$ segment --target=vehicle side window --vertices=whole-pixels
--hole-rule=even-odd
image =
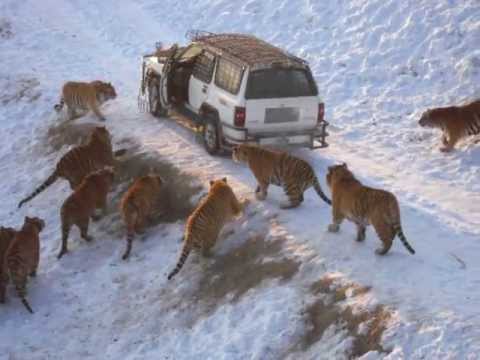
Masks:
[[[214,55],[208,52],[204,52],[197,57],[193,70],[193,76],[202,81],[206,83],[210,83],[213,74],[214,64],[215,59]]]
[[[240,66],[222,58],[219,58],[218,64],[215,77],[215,84],[219,87],[233,94],[237,94],[239,90],[243,74],[243,68]]]

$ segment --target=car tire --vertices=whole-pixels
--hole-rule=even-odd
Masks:
[[[161,104],[160,98],[159,87],[159,78],[157,77],[150,80],[149,84],[148,93],[149,97],[148,97],[150,113],[157,117],[162,117],[167,115],[167,109],[163,108]]]
[[[211,155],[215,155],[219,153],[220,147],[219,145],[220,143],[218,124],[215,118],[211,115],[206,115],[202,133],[202,137],[204,146],[207,152]]]

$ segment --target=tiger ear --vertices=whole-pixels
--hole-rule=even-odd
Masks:
[[[215,181],[214,180],[210,180],[209,183],[211,187],[213,185]]]
[[[345,168],[348,168],[346,163],[344,161],[341,166]]]
[[[227,183],[227,178],[225,177],[223,178],[222,179],[223,182]]]

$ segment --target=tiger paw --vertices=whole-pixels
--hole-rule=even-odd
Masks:
[[[340,227],[338,224],[329,224],[328,227],[328,231],[334,233],[338,232]]]
[[[447,147],[441,147],[440,150],[442,152],[450,152],[452,149],[453,148]]]

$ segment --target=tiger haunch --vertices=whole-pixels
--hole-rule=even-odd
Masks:
[[[16,233],[14,238],[11,242],[5,254],[1,278],[7,277],[12,281],[15,286],[17,294],[23,304],[30,313],[34,313],[26,298],[27,292],[26,286],[28,280],[28,276],[35,276],[38,268],[40,256],[40,251],[39,234],[45,226],[45,222],[42,219],[36,218],[25,217],[23,228]]]
[[[6,271],[3,271],[4,267],[5,256],[8,248],[15,237],[16,233],[15,229],[11,228],[5,227],[0,226],[0,303],[5,303],[5,297],[6,287],[8,283],[8,275]]]
[[[480,134],[480,100],[478,100],[459,106],[454,106],[430,109],[423,113],[419,121],[420,126],[425,127],[438,128],[442,130],[442,141],[443,147],[440,148],[441,151],[446,152],[451,151],[455,146],[458,141],[464,137]]]
[[[283,208],[293,208],[299,206],[304,199],[303,194],[307,189],[313,186],[320,198],[328,204],[331,204],[330,199],[325,195],[311,166],[305,161],[290,155],[284,152],[273,151],[253,145],[242,144],[233,148],[232,158],[235,162],[246,162],[254,175],[258,183],[256,191],[256,196],[258,200],[264,200],[267,195],[268,186],[271,184],[283,187],[284,190],[289,199],[289,202],[280,206]]]
[[[54,109],[59,113],[63,108],[65,104],[67,106],[68,120],[73,120],[78,117],[76,111],[86,111],[91,110],[101,121],[105,121],[105,118],[99,109],[99,106],[111,99],[115,99],[117,95],[114,87],[109,83],[97,80],[90,82],[67,82],[63,85],[61,98],[59,104],[54,105]]]
[[[65,200],[61,208],[62,240],[62,244],[61,249],[57,257],[59,260],[68,250],[67,243],[70,230],[72,225],[76,225],[79,228],[82,238],[87,241],[93,240],[88,234],[88,230],[90,218],[95,219],[95,209],[100,208],[105,215],[107,202],[107,196],[113,182],[114,174],[112,168],[103,168],[105,169],[95,171],[88,175],[69,197]]]
[[[328,167],[327,184],[331,188],[332,196],[332,222],[327,229],[331,232],[338,232],[341,224],[346,217],[357,225],[357,241],[364,241],[366,226],[372,224],[384,246],[376,250],[377,254],[382,255],[386,254],[392,246],[393,239],[398,235],[403,244],[412,255],[415,252],[406,239],[401,226],[400,210],[397,200],[393,194],[387,191],[371,188],[363,185],[355,178],[352,172],[348,169],[346,164]]]
[[[105,127],[95,127],[90,135],[87,144],[83,145],[77,146],[67,152],[58,162],[54,171],[43,184],[27,197],[19,202],[18,207],[19,208],[32,199],[51,185],[59,178],[63,178],[69,181],[71,189],[73,189],[80,184],[84,177],[91,172],[102,168],[105,166],[113,166],[114,161],[110,134]]]
[[[163,182],[160,176],[151,174],[137,179],[129,188],[122,198],[120,206],[120,210],[127,229],[127,247],[121,259],[125,260],[129,257],[135,232],[142,232],[146,219],[152,215],[155,203],[161,191]]]
[[[169,281],[181,270],[192,249],[201,250],[203,255],[208,255],[210,249],[214,246],[221,231],[224,225],[242,212],[248,201],[239,202],[232,189],[227,183],[227,178],[222,179],[210,182],[210,189],[208,195],[200,201],[200,203],[187,220],[182,251],[176,266],[168,275]]]

